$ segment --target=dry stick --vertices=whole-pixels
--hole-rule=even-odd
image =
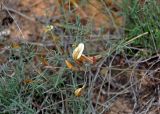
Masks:
[[[160,60],[160,54],[158,54],[153,56],[152,56],[149,58],[139,62],[140,63],[148,62],[149,60],[154,59],[158,57],[159,57]]]
[[[114,96],[110,99],[108,100],[111,100],[122,94],[124,94],[125,91],[129,89],[131,87],[132,87],[142,79],[141,77],[141,79],[131,85],[132,86],[127,87],[128,89],[127,89],[123,87],[125,89],[123,91],[119,92]],[[115,77],[116,77],[127,70],[128,69],[123,69],[125,70],[114,76]],[[134,70],[132,68],[132,72],[136,69],[134,67]],[[99,114],[102,114],[104,110],[103,108],[103,111]],[[134,66],[136,66],[135,64]],[[106,102],[108,102],[107,100]],[[131,66],[130,65],[130,67],[131,67]],[[105,105],[105,104],[104,103],[104,105]],[[105,108],[106,108],[106,107],[105,106]]]
[[[103,0],[101,0],[101,1],[105,7],[105,11],[107,11],[107,13],[108,13],[113,25],[116,29],[117,30],[118,30],[118,26],[117,26],[114,18],[112,13]],[[120,32],[118,31],[119,36],[120,34]]]
[[[125,72],[126,70],[123,71],[112,77],[114,77],[115,78],[120,75],[120,74]],[[129,92],[127,91],[123,92],[118,92],[119,94],[118,95],[124,94]],[[105,110],[104,108],[103,111],[102,110],[100,114],[102,114]],[[123,87],[122,86],[123,90],[127,89],[124,87]],[[133,73],[133,68],[132,71]],[[131,87],[133,86],[132,84]],[[130,67],[132,67],[131,65]],[[134,64],[134,66],[135,66],[135,65]],[[115,96],[116,96],[116,95],[115,94]],[[112,96],[112,98],[113,98],[113,97]],[[106,107],[105,106],[105,108],[106,108]],[[108,108],[108,107],[107,106],[107,108]]]
[[[119,73],[113,76],[115,78],[121,74],[125,72],[125,70],[124,70]],[[100,87],[98,86],[98,84],[96,88]],[[124,87],[120,87],[123,89],[124,89]],[[106,72],[106,74],[107,74],[107,73]]]
[[[143,33],[133,38],[125,43],[124,45],[126,45],[130,44],[130,43],[138,38],[139,38],[147,34],[148,34],[148,32],[144,32],[146,33]],[[116,40],[116,36],[115,39],[112,35],[113,38],[109,38],[109,35],[107,39],[98,39],[88,40],[85,41],[88,42],[93,41],[93,42],[101,40],[107,40],[108,39],[109,41],[109,39],[112,40]],[[133,47],[128,47],[131,48],[136,49],[140,51],[144,51],[145,50]],[[89,37],[101,37],[98,35],[92,35]],[[65,37],[69,37],[67,34],[66,36],[62,36]],[[106,35],[103,35],[105,36],[101,36],[104,37],[106,38]],[[61,27],[63,26],[59,25],[57,25]],[[41,44],[40,46],[42,46]],[[71,44],[72,44],[72,43],[71,42]],[[147,50],[146,49],[146,51],[147,51]]]
[[[133,96],[134,103],[133,110],[136,109],[138,102],[137,98],[136,95],[137,97],[136,93],[137,87],[137,83],[135,86],[136,90],[135,90],[133,85],[131,88]],[[136,81],[134,78],[134,74],[133,76],[134,72],[132,70],[131,74],[130,83],[131,86],[135,80]],[[136,65],[135,64],[135,66],[136,66]]]
[[[133,83],[138,80],[137,78],[138,76],[135,77],[136,73],[135,74],[134,68],[135,70],[139,63],[138,61],[134,64],[133,65],[133,69],[130,75],[130,82],[131,88],[133,95],[134,104],[133,109],[134,110],[138,103],[137,104],[138,101],[136,95],[137,97],[136,92],[137,94],[137,88],[138,88],[137,84],[132,86]],[[135,85],[135,89],[134,87]]]
[[[144,111],[141,113],[146,112],[143,114],[148,114],[149,109],[151,109],[152,105],[155,100],[155,97],[151,98],[146,104],[147,105],[144,105]],[[145,106],[149,106],[146,108],[145,107]]]
[[[139,82],[140,80],[136,82],[133,84],[133,85],[126,88],[122,91],[117,93],[117,94],[104,103],[104,105],[108,105],[108,103],[117,97],[122,94],[130,88]],[[100,114],[102,114],[101,112]]]
[[[144,32],[146,33],[143,33],[135,37],[128,41],[124,44],[125,46],[131,43],[135,40],[143,36],[148,34],[148,32]]]
[[[42,0],[38,0],[40,1],[37,1],[30,6],[29,8],[31,8],[37,5],[42,2],[44,1]]]
[[[7,11],[15,13],[25,18],[30,21],[35,22],[35,20],[33,18],[29,17],[26,15],[22,13],[17,11],[17,10],[10,8],[9,8],[5,6],[1,8],[3,9],[1,10],[7,10],[5,11],[9,12]]]
[[[108,66],[104,67],[96,67],[92,66],[94,67],[91,66],[91,68],[104,68],[114,70],[123,71],[121,70],[126,71],[133,71],[133,69],[120,68],[112,67],[106,67]],[[45,68],[54,69],[61,68],[63,67],[57,67],[47,66],[43,67]],[[154,70],[146,70],[134,69],[134,71],[140,71],[138,72],[143,71],[156,71]],[[157,72],[160,72],[160,71],[157,70]],[[65,68],[68,69],[70,68]],[[82,69],[82,71],[83,71],[83,70]]]
[[[106,80],[107,76],[106,77],[107,73],[106,73],[105,77],[101,85],[100,90],[98,94],[97,101],[98,103],[98,101],[100,97],[101,90],[105,82],[105,78]],[[110,73],[108,77],[109,78],[108,81],[108,92],[109,94],[110,88],[110,76],[111,78],[110,74],[111,76],[111,71],[108,73]],[[115,57],[116,56],[114,56],[111,61],[109,65],[109,69],[110,68],[112,63]],[[97,108],[97,104],[96,104],[95,108]],[[112,69],[110,69],[110,70],[111,70]],[[108,71],[107,70],[107,72],[108,72]],[[109,96],[110,95],[108,95],[108,96]]]
[[[94,89],[92,89],[94,85],[94,83],[97,78],[101,67],[106,59],[106,57],[97,68],[98,68],[96,72],[95,76],[90,86],[92,86],[88,89],[88,93],[93,93],[92,90]],[[89,94],[88,96],[90,96]]]
[[[158,108],[157,109],[160,113],[160,84],[158,87],[158,97],[159,95],[158,100]]]
[[[157,63],[160,61],[159,59],[158,61],[157,61],[148,68],[145,73],[143,77],[142,77],[144,80],[145,76],[147,76],[148,72],[152,70],[149,70]],[[158,69],[152,71],[156,72],[160,72],[159,71],[155,71]],[[141,82],[140,84],[140,89],[141,87]]]
[[[22,31],[14,17],[13,17],[7,7],[2,3],[2,5],[4,8],[14,21],[17,27],[21,34],[23,39],[25,39],[24,35],[23,35]]]
[[[87,18],[87,15],[81,8],[74,0],[69,1],[75,6],[78,11],[82,14],[83,18]]]
[[[79,102],[79,99],[75,99],[71,98],[72,99],[65,99],[58,102],[53,103],[55,104],[47,105],[47,106],[42,108],[42,110],[52,107],[53,107],[61,103],[66,102],[70,102],[68,101],[72,102],[75,101]]]
[[[139,82],[141,81],[141,79],[137,81],[136,81],[130,86],[124,89],[123,91],[119,92],[114,96],[107,101],[105,101],[107,102],[103,104],[106,105],[115,98],[130,88],[135,85]]]
[[[41,111],[43,110],[41,110],[48,98],[48,96],[46,96],[41,104],[37,110],[36,113],[37,114]]]

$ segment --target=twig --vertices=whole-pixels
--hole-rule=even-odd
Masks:
[[[148,32],[144,32],[146,33],[143,33],[133,38],[125,43],[124,45],[127,45],[131,43],[135,40],[143,36],[148,34]]]
[[[2,5],[4,8],[14,21],[17,27],[21,34],[23,39],[25,39],[24,35],[23,35],[22,31],[14,17],[12,16],[10,12],[4,4],[2,2]]]
[[[17,10],[10,8],[7,7],[3,5],[2,10],[4,10],[8,12],[8,11],[11,12],[15,13],[25,18],[30,21],[35,22],[35,20],[34,19],[29,17],[22,13],[17,11]]]

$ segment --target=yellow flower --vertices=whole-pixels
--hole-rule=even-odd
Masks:
[[[81,56],[83,52],[84,48],[84,44],[82,43],[80,43],[75,49],[72,54],[74,60],[78,60]]]
[[[83,87],[76,89],[74,93],[76,97],[80,97],[82,94],[85,87],[85,85],[83,85]]]
[[[73,59],[78,62],[82,62],[87,61],[91,63],[93,63],[93,60],[89,57],[88,57],[83,54],[84,48],[84,44],[82,43],[80,43],[74,50],[72,54]]]
[[[17,43],[13,43],[12,46],[12,48],[19,49],[20,47],[21,46]]]
[[[68,68],[72,70],[76,70],[76,68],[67,60],[65,60],[65,62]]]
[[[53,25],[47,25],[44,30],[45,32],[45,33],[50,31],[54,28]]]
[[[33,82],[34,81],[30,79],[27,79],[23,80],[24,85],[25,84],[29,84]]]

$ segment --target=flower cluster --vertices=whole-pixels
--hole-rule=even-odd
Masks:
[[[87,62],[91,64],[95,64],[98,59],[102,57],[100,55],[96,56],[87,56],[83,54],[84,49],[84,45],[85,44],[81,43],[73,50],[72,56],[75,62],[79,65],[81,65],[85,62]],[[65,62],[68,68],[73,70],[74,71],[79,69],[75,67],[71,64],[72,63],[67,60],[65,60]]]
[[[77,65],[78,64],[80,66],[85,62],[92,64],[95,64],[97,60],[101,58],[101,55],[93,56],[87,56],[83,54],[84,48],[84,44],[82,43],[80,43],[73,51],[72,55],[73,59]],[[77,67],[75,67],[75,66],[71,64],[72,63],[67,60],[65,60],[65,62],[68,68],[74,71],[78,71],[81,69]],[[78,97],[81,96],[85,87],[85,85],[83,85],[83,87],[76,89],[74,94],[76,94],[74,95]]]

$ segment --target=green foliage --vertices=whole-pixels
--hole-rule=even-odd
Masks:
[[[160,16],[160,5],[156,5],[159,4],[156,0],[149,0],[144,3],[145,4],[140,4],[139,0],[135,0],[131,1],[129,0],[125,0],[125,3],[128,4],[129,4],[129,6],[124,8],[125,13],[127,17],[127,19],[126,23],[127,27],[126,32],[129,38],[131,38],[137,35],[141,34],[145,32],[149,32],[149,34],[148,35],[134,41],[133,46],[149,49],[152,49],[152,53],[155,53],[159,47],[160,43],[159,31],[158,31],[160,27],[159,28]]]

